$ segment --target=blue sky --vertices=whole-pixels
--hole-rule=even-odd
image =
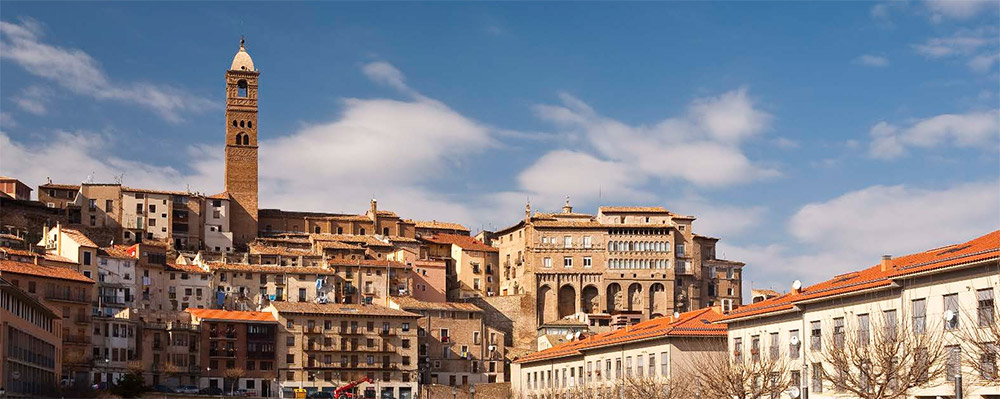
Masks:
[[[126,185],[214,193],[222,190],[223,76],[243,34],[260,75],[261,206],[362,213],[371,197],[408,218],[456,220],[476,229],[501,227],[517,221],[528,198],[535,209],[556,210],[567,194],[579,211],[595,212],[599,204],[649,204],[697,216],[696,231],[722,238],[721,255],[748,263],[747,278],[755,286],[785,289],[795,277],[808,282],[875,263],[881,253],[903,254],[972,238],[1000,227],[1000,26],[996,2],[912,1],[907,2],[455,3],[179,3],[3,3],[0,63],[0,171],[36,186],[49,177],[58,182],[109,181],[122,174]]]

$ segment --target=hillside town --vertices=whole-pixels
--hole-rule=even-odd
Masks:
[[[558,398],[772,398],[954,398],[963,389],[966,397],[999,398],[997,293],[1000,288],[1000,230],[975,237],[952,237],[956,244],[901,256],[887,256],[807,287],[792,276],[785,291],[749,290],[743,279],[745,263],[716,256],[719,238],[699,234],[696,215],[676,214],[667,207],[619,205],[577,210],[569,197],[560,210],[500,209],[510,223],[494,231],[475,231],[455,221],[411,219],[381,207],[375,198],[352,214],[265,208],[258,198],[258,97],[261,74],[242,41],[225,74],[225,178],[217,194],[126,186],[120,182],[50,181],[32,188],[14,176],[0,178],[0,386],[7,397],[76,397],[109,390],[129,375],[138,375],[146,389],[173,394],[235,394],[262,398],[353,397],[388,399],[479,397]]]

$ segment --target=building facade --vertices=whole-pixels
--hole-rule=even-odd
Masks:
[[[493,243],[499,250],[500,274],[499,295],[530,295],[536,304],[529,331],[533,332],[540,324],[570,316],[584,319],[593,326],[620,326],[665,315],[718,305],[727,310],[739,305],[742,297],[740,286],[743,263],[715,259],[715,239],[697,236],[692,230],[694,217],[675,214],[661,207],[600,207],[597,215],[575,213],[567,201],[561,213],[532,213],[527,206],[524,219],[513,226],[495,232]]]
[[[391,299],[390,307],[420,315],[417,325],[417,340],[420,369],[420,383],[456,386],[468,386],[472,384],[505,382],[505,367],[506,351],[504,345],[504,332],[485,323],[482,310],[473,304],[453,302],[424,302],[408,297],[400,297]]]
[[[62,342],[58,334],[61,330],[62,319],[56,312],[19,288],[0,278],[0,343],[0,382],[9,396],[45,396],[53,393],[58,386],[62,372]]]
[[[729,351],[734,358],[772,356],[788,363],[793,385],[813,399],[837,398],[845,395],[821,376],[837,374],[830,364],[823,363],[824,353],[837,344],[838,336],[868,340],[883,329],[904,326],[911,334],[932,334],[948,352],[945,362],[947,373],[943,380],[933,381],[910,392],[918,398],[949,397],[954,394],[954,376],[961,373],[972,386],[965,389],[967,397],[990,398],[1000,394],[1000,388],[995,383],[980,385],[977,381],[981,376],[966,360],[968,353],[994,371],[988,379],[996,380],[997,353],[976,353],[979,342],[971,342],[963,331],[989,328],[997,323],[996,295],[1000,292],[1000,230],[970,241],[895,258],[887,256],[878,264],[863,270],[847,273],[808,287],[793,287],[791,292],[741,307],[721,318],[729,327]],[[902,348],[911,353],[918,348]]]
[[[691,359],[710,353],[724,353],[726,349],[726,325],[712,324],[722,316],[716,309],[707,308],[642,322],[622,329],[589,336],[582,335],[559,345],[515,359],[511,367],[511,392],[513,396],[544,398],[557,398],[567,392],[615,388],[625,380],[642,379],[666,386],[671,378],[686,378]]]
[[[258,226],[258,92],[259,72],[255,69],[252,59],[245,49],[242,38],[240,47],[225,75],[226,83],[226,138],[225,161],[225,191],[232,200],[230,221],[234,237],[234,245],[244,245],[250,242],[257,236]]]
[[[244,389],[250,392],[252,396],[277,397],[276,384],[277,373],[276,368],[277,322],[271,313],[261,312],[232,311],[209,309],[188,309],[192,319],[192,326],[196,326],[200,332],[199,345],[201,349],[200,363],[204,368],[200,378],[202,387],[218,387],[228,392],[237,389]]]
[[[278,322],[277,350],[279,381],[282,397],[294,397],[293,389],[301,388],[310,391],[332,391],[340,386],[367,378],[370,382],[357,385],[357,393],[366,397],[383,397],[387,395],[398,399],[415,399],[418,392],[417,345],[417,322],[419,315],[378,305],[352,305],[299,302],[274,302],[263,311],[273,313]]]

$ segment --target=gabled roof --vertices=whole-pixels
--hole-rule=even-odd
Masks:
[[[452,234],[436,234],[432,235],[426,235],[421,237],[422,240],[436,244],[451,245],[456,245],[465,250],[473,251],[498,252],[497,248],[487,245],[471,236]]]
[[[671,214],[668,210],[659,206],[651,206],[647,207],[639,206],[602,206],[598,208],[600,213],[648,213]]]
[[[659,338],[680,336],[691,337],[724,337],[728,334],[726,324],[714,324],[722,315],[713,308],[706,308],[681,314],[676,317],[671,316],[657,318],[616,330],[590,336],[574,341],[567,342],[542,351],[529,354],[516,360],[517,364],[581,354],[585,351],[605,347],[625,344]]]
[[[196,274],[209,274],[210,272],[205,270],[200,267],[196,265],[172,264],[167,264],[166,267],[167,271],[177,271]]]
[[[80,185],[57,184],[53,183],[49,183],[38,186],[41,188],[57,189],[64,190],[73,190],[77,191],[80,189]]]
[[[98,252],[98,256],[123,259],[136,259],[133,250],[130,254],[129,249],[131,247],[124,245],[115,245],[113,246],[99,248]]]
[[[722,322],[746,318],[765,317],[770,314],[793,310],[798,302],[821,300],[827,297],[849,294],[892,286],[894,281],[917,273],[943,271],[952,267],[983,261],[1000,259],[1000,229],[964,243],[947,246],[888,260],[885,268],[880,264],[859,271],[842,274],[828,280],[802,289],[798,292],[791,292],[753,304],[746,305],[732,311],[722,318]]]
[[[83,233],[78,230],[62,227],[61,231],[82,246],[86,246],[96,248],[99,246],[95,243]]]
[[[320,254],[316,253],[310,249],[293,248],[282,246],[273,246],[254,244],[250,244],[248,247],[251,255],[269,255],[292,256],[319,256]]]
[[[248,272],[262,273],[281,274],[305,274],[328,275],[333,275],[337,274],[333,270],[320,267],[292,266],[268,265],[253,264],[209,263],[208,265],[211,271],[225,271]]]
[[[38,265],[31,263],[0,259],[0,272],[7,273],[30,275],[41,277],[65,280],[87,283],[95,283],[93,280],[74,270],[68,268],[60,267]]]
[[[206,198],[215,199],[223,199],[227,200],[231,198],[231,197],[228,191],[225,191],[208,197]]]
[[[416,228],[433,229],[441,229],[454,230],[469,231],[469,229],[462,225],[457,223],[444,222],[435,220],[429,221],[409,221],[415,224]]]
[[[198,318],[204,320],[239,321],[246,322],[278,323],[272,313],[264,312],[240,311],[236,311],[213,309],[187,308],[185,311]]]

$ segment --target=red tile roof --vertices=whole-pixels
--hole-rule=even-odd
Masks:
[[[115,245],[110,247],[99,248],[98,255],[101,256],[114,258],[127,259],[136,259],[134,252],[129,252],[130,247],[125,245]]]
[[[498,252],[497,248],[487,245],[471,236],[452,234],[433,234],[435,235],[423,236],[420,239],[437,244],[451,244],[456,245],[466,250],[475,251]]]
[[[62,227],[61,231],[82,246],[87,246],[96,248],[99,246],[95,243],[83,233],[78,230]]]
[[[235,264],[209,263],[208,265],[211,271],[227,271],[250,272],[262,273],[285,274],[306,274],[329,275],[337,275],[332,269],[327,269],[320,267],[288,266],[251,264]]]
[[[431,302],[423,301],[410,297],[392,297],[390,300],[398,305],[402,310],[434,310],[457,311],[461,311],[481,313],[483,310],[471,303],[457,302]]]
[[[1000,229],[964,243],[934,249],[889,260],[885,269],[879,264],[860,271],[841,274],[829,280],[804,288],[798,292],[790,292],[780,296],[738,308],[723,317],[722,321],[765,316],[769,314],[793,309],[798,302],[820,299],[836,295],[849,294],[861,291],[886,287],[891,285],[895,279],[903,278],[916,273],[940,271],[951,267],[964,265],[976,262],[1000,259]]]
[[[517,363],[524,363],[567,356],[579,355],[585,350],[659,338],[676,336],[695,337],[726,337],[728,327],[724,324],[714,324],[722,315],[713,308],[706,308],[681,314],[676,318],[672,316],[658,318],[639,323],[629,327],[590,336],[574,341],[567,342],[542,351],[529,354],[516,360]]]
[[[462,225],[457,223],[444,222],[440,221],[433,220],[429,221],[412,221],[417,228],[434,229],[445,229],[452,230],[469,231],[469,229]]]
[[[323,304],[310,302],[293,302],[278,301],[270,303],[279,313],[312,314],[342,315],[347,316],[377,316],[400,317],[420,317],[420,315],[379,305],[344,304],[328,303]]]
[[[603,206],[598,208],[601,213],[658,213],[669,214],[670,212],[665,208],[657,206],[646,207],[638,206]]]
[[[68,268],[60,267],[37,265],[31,263],[0,259],[0,272],[29,275],[50,278],[88,283],[95,283],[93,280],[74,270]]]
[[[199,274],[208,274],[211,272],[206,271],[200,267],[196,265],[172,264],[167,264],[166,266],[168,271],[172,270],[190,273]]]
[[[185,311],[198,318],[204,320],[244,321],[249,322],[256,322],[275,323],[277,322],[272,313],[267,312],[235,311],[212,309],[188,308]]]
[[[53,183],[49,183],[48,184],[44,184],[39,186],[41,188],[62,189],[63,190],[79,190],[81,186],[77,185],[57,184]]]
[[[213,199],[226,199],[226,200],[230,199],[230,195],[228,191],[225,191],[208,197],[208,198]]]

